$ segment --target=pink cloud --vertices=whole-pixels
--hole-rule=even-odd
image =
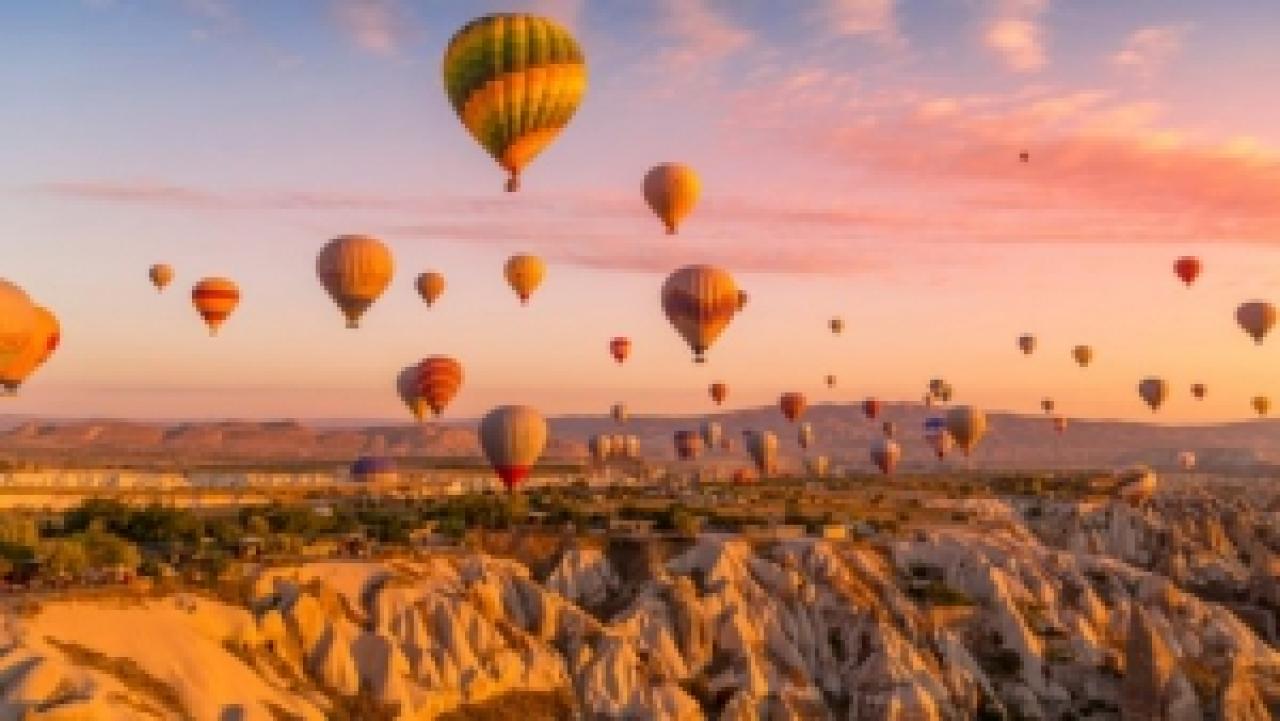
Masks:
[[[390,56],[398,52],[404,40],[406,26],[403,8],[399,7],[398,0],[333,0],[331,6],[332,15],[338,26],[358,48],[377,55]]]
[[[896,0],[822,0],[815,13],[815,18],[820,22],[827,33],[839,37],[871,37],[887,44],[898,44],[903,42],[898,26],[896,11]]]
[[[995,13],[986,26],[983,36],[983,44],[998,56],[1010,70],[1021,73],[1028,73],[1040,70],[1048,63],[1043,40],[1043,29],[1039,18],[1047,7],[1047,0],[997,0]]]
[[[722,15],[705,0],[662,0],[658,4],[660,15],[660,29],[672,42],[665,50],[661,59],[664,64],[675,69],[690,70],[702,65],[720,60],[745,48],[753,42],[754,36],[750,31],[733,23]]]
[[[1184,24],[1145,27],[1134,32],[1126,40],[1122,48],[1112,56],[1111,60],[1114,65],[1122,70],[1144,78],[1150,77],[1156,74],[1181,51],[1186,35],[1191,27]]]

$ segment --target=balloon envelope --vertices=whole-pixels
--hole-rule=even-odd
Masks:
[[[701,435],[698,432],[690,430],[679,430],[674,433],[674,443],[677,457],[681,460],[695,460],[701,453],[703,449],[703,443]]]
[[[1264,339],[1276,322],[1277,312],[1273,305],[1264,301],[1250,301],[1240,304],[1236,311],[1236,321],[1257,344],[1261,344]]]
[[[703,363],[705,352],[723,332],[738,310],[738,288],[732,276],[722,269],[705,265],[694,265],[680,268],[669,276],[663,286],[661,294],[662,306],[669,321],[694,352],[696,362]]]
[[[414,364],[406,367],[397,375],[396,388],[398,396],[416,420],[421,421],[425,417],[426,405],[425,400],[421,395],[419,383],[419,364]]]
[[[873,420],[876,419],[880,412],[881,407],[881,403],[878,399],[872,398],[868,398],[862,402],[862,410],[867,419]]]
[[[481,420],[479,428],[479,437],[484,454],[508,490],[512,490],[525,480],[545,448],[548,433],[546,421],[538,411],[528,406],[500,406],[488,412]]]
[[[885,475],[892,474],[901,457],[901,447],[894,441],[886,436],[873,440],[870,449],[870,457],[874,465]]]
[[[798,428],[798,442],[801,448],[806,449],[810,448],[813,444],[814,440],[814,431],[811,423],[806,422],[800,424]]]
[[[689,166],[679,163],[662,163],[652,168],[645,176],[642,189],[646,202],[663,223],[668,234],[675,234],[682,220],[690,214],[697,202],[700,194],[700,181],[695,171]]]
[[[8,393],[15,393],[24,381],[50,357],[60,342],[60,326],[56,317],[44,307],[32,304],[23,292],[21,296],[11,297],[12,305],[0,303],[0,313],[13,312],[16,317],[0,319],[0,326],[26,323],[28,332],[9,336],[15,341],[9,348],[17,348],[16,352],[0,347],[0,386]],[[23,309],[21,303],[27,303],[29,308]],[[0,339],[0,346],[7,345]]]
[[[778,443],[776,435],[769,431],[746,431],[744,435],[748,453],[762,476],[770,476],[776,472]]]
[[[1174,264],[1174,272],[1182,281],[1187,287],[1191,286],[1201,272],[1201,263],[1199,259],[1193,256],[1184,256],[1177,259]]]
[[[173,280],[174,274],[172,267],[166,264],[153,264],[148,271],[148,277],[157,290],[163,290]]]
[[[807,408],[807,400],[803,393],[795,392],[788,392],[782,394],[779,399],[779,407],[784,417],[789,421],[794,422],[802,416]]]
[[[1271,404],[1269,397],[1262,395],[1252,397],[1251,401],[1251,405],[1255,412],[1260,416],[1264,416],[1268,414]]]
[[[545,276],[545,265],[541,259],[535,256],[527,254],[518,254],[510,257],[504,267],[504,273],[508,283],[514,291],[522,304],[526,304],[533,293],[541,284]]]
[[[726,398],[728,391],[728,385],[722,382],[714,382],[709,385],[708,391],[711,398],[716,405],[721,405]]]
[[[1091,346],[1085,345],[1077,345],[1072,350],[1072,356],[1076,363],[1081,367],[1086,367],[1091,363],[1094,354]]]
[[[1035,336],[1030,334],[1023,334],[1017,338],[1017,344],[1022,353],[1029,355],[1035,350],[1037,342]]]
[[[419,274],[415,281],[415,288],[426,305],[430,308],[441,297],[446,287],[445,277],[440,272],[428,271]]]
[[[362,315],[382,294],[390,283],[394,270],[394,263],[390,250],[379,239],[362,235],[344,235],[329,241],[319,252],[316,262],[316,273],[322,285],[344,315],[348,328],[357,328]]]
[[[964,455],[969,456],[987,432],[987,419],[984,412],[972,406],[959,406],[949,410],[946,415],[947,429]]]
[[[451,38],[444,55],[442,66],[445,90],[451,104],[467,131],[508,173],[507,191],[518,190],[521,171],[560,134],[578,108],[587,86],[587,71],[584,56],[576,40],[565,28],[550,19],[528,14],[503,13],[486,15],[468,23]]]
[[[609,343],[609,349],[610,353],[617,363],[621,364],[629,357],[631,346],[631,342],[629,338],[623,337],[613,337]]]
[[[464,379],[463,366],[456,360],[448,356],[436,355],[422,359],[417,368],[417,392],[422,401],[436,416],[440,415],[457,394]]]
[[[192,291],[192,299],[193,303],[209,329],[211,335],[216,335],[218,330],[238,305],[240,298],[238,286],[229,279],[218,277],[206,277],[197,282]]]
[[[1153,412],[1158,411],[1160,407],[1168,396],[1168,385],[1166,381],[1160,378],[1154,377],[1149,377],[1140,381],[1138,387],[1138,391],[1141,398],[1151,408]]]
[[[705,421],[701,424],[700,431],[706,448],[713,449],[720,447],[723,440],[723,432],[721,424],[715,421]]]

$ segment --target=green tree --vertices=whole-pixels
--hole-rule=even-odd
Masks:
[[[44,574],[54,579],[73,579],[82,576],[89,566],[89,559],[85,547],[78,539],[70,538],[46,540],[40,544],[38,554]]]

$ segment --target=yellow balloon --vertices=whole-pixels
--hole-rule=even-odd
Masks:
[[[506,189],[513,192],[519,188],[519,176],[524,167],[556,138],[573,116],[585,92],[587,83],[587,68],[579,44],[565,28],[546,18],[525,14],[500,13],[483,16],[467,24],[451,38],[443,59],[444,86],[451,105],[472,137],[509,173]]]
[[[643,184],[643,192],[646,202],[667,228],[667,234],[675,234],[682,220],[690,214],[699,199],[700,191],[700,181],[695,171],[689,166],[679,163],[663,163],[654,167],[646,174]]]
[[[541,259],[535,256],[526,254],[518,254],[511,257],[506,263],[504,271],[506,279],[519,298],[522,305],[526,304],[534,291],[541,285],[545,276],[545,265]]]
[[[693,265],[679,269],[669,276],[662,289],[662,305],[669,321],[694,351],[695,362],[704,362],[704,353],[725,329],[739,309],[739,291],[732,276],[722,269],[705,265]]]

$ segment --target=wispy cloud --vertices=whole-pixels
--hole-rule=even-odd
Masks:
[[[664,64],[673,69],[689,71],[697,70],[701,66],[718,61],[743,49],[752,43],[754,36],[750,31],[733,23],[709,4],[708,0],[660,0],[659,7],[661,32],[671,40],[671,44],[665,49],[661,58]]]
[[[823,0],[815,13],[815,19],[820,23],[827,34],[839,37],[870,37],[886,44],[896,45],[904,42],[899,31],[896,10],[896,0]]]
[[[407,25],[405,11],[397,0],[331,0],[331,13],[338,27],[357,48],[377,55],[391,56],[399,51],[405,39]]]
[[[1122,48],[1111,57],[1112,64],[1122,70],[1144,78],[1152,77],[1164,68],[1182,49],[1186,35],[1191,29],[1187,24],[1144,27],[1135,31],[1126,40]]]
[[[984,29],[983,44],[998,56],[1011,71],[1022,73],[1036,72],[1047,64],[1047,55],[1044,44],[1041,16],[1047,8],[1048,0],[995,0],[995,11]]]

